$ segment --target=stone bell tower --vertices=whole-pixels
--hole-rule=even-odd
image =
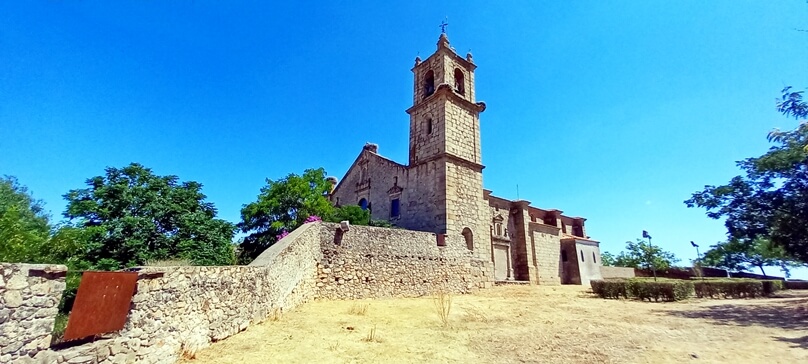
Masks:
[[[411,192],[423,194],[429,202],[420,209],[431,219],[420,226],[425,230],[451,235],[460,234],[471,237],[474,242],[474,251],[484,255],[490,248],[488,224],[483,219],[487,216],[483,196],[480,140],[479,115],[485,109],[485,103],[475,101],[474,74],[476,67],[469,52],[465,58],[458,55],[450,45],[447,35],[442,32],[437,44],[437,51],[423,61],[417,57],[413,69],[414,79],[413,106],[406,111],[410,116],[409,155],[409,167],[419,189]]]

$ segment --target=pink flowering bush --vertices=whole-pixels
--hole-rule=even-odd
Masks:
[[[322,220],[319,216],[315,215],[311,215],[303,222],[306,223],[310,223],[315,222],[322,221]]]
[[[285,230],[284,230],[278,235],[276,235],[276,241],[278,241],[287,236],[288,234],[289,236],[289,232]]]

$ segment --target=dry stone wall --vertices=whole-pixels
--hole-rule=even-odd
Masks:
[[[188,267],[144,267],[137,269],[139,277],[126,325],[120,332],[104,335],[96,341],[62,349],[50,348],[51,335],[59,301],[64,287],[64,266],[2,264],[0,279],[0,363],[174,363],[184,354],[191,354],[215,341],[229,337],[256,323],[315,298],[355,298],[426,295],[441,290],[464,293],[490,285],[487,262],[473,258],[461,236],[446,237],[446,246],[438,247],[435,234],[405,230],[354,226],[342,233],[338,224],[312,223],[301,227],[265,251],[250,266]]]
[[[338,225],[324,223],[321,227],[320,240],[323,257],[318,268],[317,285],[319,297],[331,299],[347,299],[389,297],[401,297],[429,295],[441,290],[457,293],[468,293],[478,288],[490,285],[489,262],[473,258],[472,252],[468,250],[462,236],[446,236],[446,246],[438,247],[436,234],[408,230],[379,228],[362,226],[351,226],[349,231],[341,232]]]
[[[49,349],[54,320],[60,298],[65,286],[63,275],[51,278],[46,274],[30,272],[67,270],[64,266],[53,267],[18,264],[3,264],[0,290],[0,363],[172,363],[184,353],[193,353],[215,341],[223,339],[244,330],[247,326],[264,320],[275,313],[290,309],[313,298],[316,293],[315,284],[317,262],[321,259],[318,224],[307,224],[285,238],[261,255],[253,266],[187,267],[146,267],[139,270],[140,275],[126,325],[120,332],[108,335],[94,342],[57,350]]]
[[[65,284],[64,272],[68,269],[64,266],[1,263],[0,268],[0,363],[6,363],[31,359],[43,360],[48,353],[42,353],[50,346],[51,336],[58,307]]]

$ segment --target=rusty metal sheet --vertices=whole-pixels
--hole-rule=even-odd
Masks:
[[[79,339],[119,330],[124,327],[130,309],[131,299],[134,293],[138,277],[138,272],[84,272],[82,277],[64,335],[64,341]]]

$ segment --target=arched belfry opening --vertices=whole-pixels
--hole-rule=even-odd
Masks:
[[[471,230],[467,227],[463,229],[462,234],[465,240],[466,246],[467,246],[468,250],[473,250],[473,234]]]
[[[427,97],[433,94],[435,90],[434,79],[434,74],[433,70],[429,70],[425,75],[424,80],[424,97]]]
[[[459,68],[455,68],[454,73],[454,88],[457,93],[464,95],[465,93],[465,85],[464,74]]]

